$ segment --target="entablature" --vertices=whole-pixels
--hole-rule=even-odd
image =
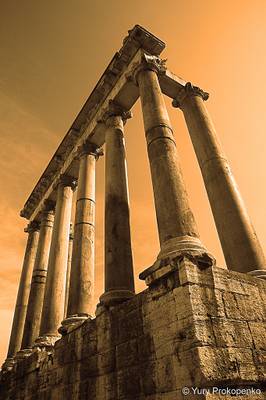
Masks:
[[[153,56],[157,58],[165,47],[165,44],[159,39],[137,24],[129,33],[129,35],[124,39],[122,48],[116,53],[70,128],[58,148],[25,204],[21,212],[21,216],[31,220],[39,220],[44,204],[46,200],[55,200],[55,196],[54,187],[62,174],[68,174],[76,178],[78,174],[78,168],[77,153],[78,147],[88,140],[99,147],[103,145],[105,141],[105,125],[103,121],[103,115],[108,109],[110,102],[114,102],[126,110],[130,110],[137,100],[139,96],[138,87],[132,78],[133,72],[141,62],[143,55]],[[180,90],[185,86],[186,82],[165,69],[159,73],[159,80],[163,93],[174,99]]]

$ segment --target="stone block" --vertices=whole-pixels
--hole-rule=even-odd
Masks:
[[[156,393],[156,361],[154,360],[149,360],[139,365],[140,371],[140,376],[141,392],[144,396],[145,400],[147,396],[152,395]]]
[[[138,354],[140,363],[144,362],[151,359],[155,357],[154,343],[153,338],[151,333],[147,333],[147,334],[140,335],[137,339],[138,343]]]
[[[90,356],[85,359],[82,360],[80,371],[80,381],[85,380],[90,377],[94,377],[98,375],[98,354],[95,355],[91,356]]]
[[[129,367],[130,366],[138,364],[139,360],[138,343],[138,339],[136,338],[128,341],[117,346],[116,347],[116,366],[118,370]]]
[[[187,259],[186,259],[179,263],[179,269],[178,267],[179,277],[180,283],[182,286],[189,283],[193,284],[206,285],[212,287],[213,287],[213,279],[211,267],[204,270],[201,270],[196,264],[191,261]]]
[[[177,320],[175,304],[174,300],[172,299],[169,303],[161,304],[158,301],[158,308],[148,314],[144,315],[143,320],[143,327],[144,333],[149,332],[155,331],[159,329],[164,328],[168,326],[173,322]]]
[[[252,337],[254,345],[257,350],[265,350],[266,352],[266,327],[265,322],[257,322],[249,321],[248,324]]]
[[[97,399],[96,394],[97,396],[96,382],[96,378],[94,377],[89,377],[87,376],[86,378],[84,377],[80,380],[79,385],[79,393],[80,399],[78,400],[85,399]]]
[[[117,384],[116,377],[116,373],[112,373],[108,374],[102,375],[96,378],[96,399],[107,400],[115,400],[117,399],[116,388]]]
[[[156,391],[159,393],[165,392],[172,391],[177,388],[176,387],[176,378],[174,369],[173,356],[169,355],[164,357],[157,360],[156,359],[155,369],[156,375],[155,373],[156,379]]]
[[[115,361],[116,363],[115,357],[116,355],[115,348],[111,348],[111,349],[102,353],[99,353],[97,356],[97,361],[98,373],[99,375],[106,374],[113,372],[115,369]]]
[[[117,327],[118,331],[117,344],[125,342],[131,339],[137,338],[138,336],[143,334],[143,327],[141,311],[138,309],[132,311],[127,314],[124,314],[122,318],[120,317],[117,321]]]
[[[175,373],[176,379],[176,389],[180,389],[185,386],[192,386],[195,382],[195,371],[199,368],[199,364],[197,351],[195,348],[185,351],[179,351],[179,348],[175,347],[175,352],[173,356],[173,365]]]
[[[240,380],[243,384],[251,381],[256,382],[258,381],[258,376],[254,364],[251,350],[242,348],[217,348],[203,347],[197,349],[199,359],[200,367],[197,372],[197,385],[205,385],[209,382],[214,384],[218,382],[227,382],[239,383]]]
[[[214,318],[214,316],[211,320],[214,334],[216,341],[218,347],[233,347],[248,348],[252,348],[253,345],[252,338],[248,325],[246,321],[226,320],[223,318]]]
[[[118,371],[117,372],[117,400],[137,400],[140,395],[141,386],[140,381],[140,370],[138,366],[134,366]]]

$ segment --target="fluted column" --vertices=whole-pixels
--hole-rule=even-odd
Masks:
[[[7,358],[5,363],[7,368],[9,363],[12,364],[12,359],[15,355],[20,349],[22,340],[25,321],[28,303],[30,289],[30,285],[34,263],[36,255],[38,239],[39,235],[39,224],[37,221],[33,221],[28,224],[24,231],[29,234],[28,235],[22,270],[20,280],[16,303],[12,326]]]
[[[54,203],[49,201],[48,201],[42,214],[41,221],[39,238],[36,257],[32,276],[29,300],[26,317],[21,349],[25,352],[32,347],[39,334],[45,287],[50,247],[51,243],[52,231],[54,219]]]
[[[79,154],[80,161],[77,194],[74,235],[73,250],[70,279],[69,294],[67,310],[67,317],[63,322],[60,331],[63,335],[71,326],[79,324],[89,317],[93,315],[94,276],[95,252],[95,173],[96,161],[101,153],[101,150],[94,144],[87,142],[79,149],[80,155]]]
[[[182,109],[201,170],[207,192],[227,265],[229,269],[241,272],[250,272],[256,275],[263,275],[266,267],[265,257],[249,217],[243,201],[227,160],[222,149],[212,122],[203,101],[208,99],[208,94],[204,92],[199,88],[187,83],[185,87],[173,102],[173,105]]]
[[[135,78],[139,87],[143,116],[152,181],[161,250],[158,256],[158,261],[154,265],[155,269],[160,266],[160,260],[176,256],[181,253],[188,252],[192,253],[196,255],[206,254],[206,250],[200,241],[196,224],[191,210],[189,205],[187,192],[185,186],[176,145],[164,100],[160,87],[157,74],[163,67],[161,60],[157,57],[144,55],[142,62],[135,72]],[[145,271],[140,276],[142,280],[146,276]]]
[[[113,105],[110,106],[106,122],[107,126],[105,140],[106,150],[105,167],[105,292],[100,298],[100,303],[106,305],[112,304],[126,300],[134,295],[134,286],[133,267],[130,230],[129,211],[128,189],[124,139],[123,132],[123,126],[130,113],[125,113],[117,106]]]
[[[41,322],[40,335],[36,342],[36,346],[51,346],[59,338],[58,329],[63,318],[64,314],[65,286],[67,265],[69,234],[73,192],[75,182],[73,178],[64,174],[61,178],[57,188],[57,194],[54,225],[52,236],[50,252],[48,265],[47,276]]]
[[[67,264],[66,283],[65,294],[64,313],[64,317],[66,317],[67,313],[67,309],[69,294],[69,288],[70,278],[71,266],[73,250],[73,238],[74,240],[73,227],[71,222],[70,225],[70,232],[69,236],[68,253]]]

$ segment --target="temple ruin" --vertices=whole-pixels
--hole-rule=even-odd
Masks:
[[[205,105],[208,93],[171,73],[160,56],[165,46],[162,41],[137,24],[124,40],[121,49],[116,53],[58,148],[25,204],[20,215],[29,221],[25,231],[28,236],[7,357],[1,372],[0,399],[49,400],[143,400],[220,399],[225,387],[230,391],[221,398],[231,398],[236,390],[250,390],[250,399],[264,399],[263,384],[265,380],[265,328],[266,264],[264,255]],[[138,277],[146,282],[147,290],[135,295],[131,243],[124,131],[133,106],[139,97],[141,102],[161,251],[154,255],[154,263]],[[195,219],[189,204],[176,144],[163,96],[171,97],[173,107],[183,113],[202,174],[226,262],[227,270],[216,266],[215,258],[200,240]],[[96,309],[93,309],[95,222],[95,173],[98,157],[105,157],[105,288]],[[75,221],[72,231],[70,224],[73,190],[77,191]]]

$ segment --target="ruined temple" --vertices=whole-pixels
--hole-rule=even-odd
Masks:
[[[70,128],[26,202],[20,215],[29,221],[25,231],[28,236],[7,357],[1,371],[0,400],[86,400],[139,400],[224,399],[239,398],[264,399],[263,386],[265,382],[265,329],[266,265],[264,255],[205,105],[209,95],[198,87],[178,77],[168,70],[165,61],[160,56],[165,46],[162,41],[137,24],[124,40],[121,49],[116,53]],[[139,278],[146,281],[147,289],[135,295],[131,243],[124,129],[131,109],[139,97],[141,101],[161,251],[154,255],[154,263],[140,274]],[[221,269],[199,238],[196,222],[189,204],[176,144],[163,96],[171,97],[173,107],[183,113],[202,174],[227,266]],[[93,307],[95,223],[95,174],[98,157],[105,157],[105,224],[104,247],[105,286],[95,311]],[[70,221],[74,189],[77,190],[75,220],[72,231]]]

